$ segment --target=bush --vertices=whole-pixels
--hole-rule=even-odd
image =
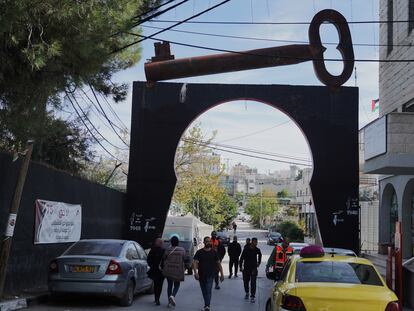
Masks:
[[[303,242],[304,240],[304,233],[297,223],[290,221],[283,221],[278,227],[278,232],[281,233],[283,238],[287,239],[291,242]]]

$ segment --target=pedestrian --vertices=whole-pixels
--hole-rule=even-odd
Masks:
[[[179,246],[179,240],[177,236],[173,236],[170,240],[171,246],[165,251],[163,259],[164,263],[163,274],[167,279],[168,286],[167,290],[168,302],[168,307],[176,307],[176,302],[175,298],[177,294],[180,287],[180,282],[184,281],[185,265],[184,261],[185,253],[185,249]]]
[[[249,247],[251,240],[250,238],[246,238],[246,242],[244,248],[245,250],[245,248]]]
[[[216,231],[212,231],[211,236],[211,240],[213,249],[217,252],[219,256],[220,262],[221,263],[226,253],[225,247],[217,237],[217,235]],[[217,271],[215,277],[215,289],[220,289],[219,282],[219,271]]]
[[[288,259],[292,256],[294,251],[292,247],[290,247],[289,242],[287,239],[280,239],[281,243],[281,245],[276,244],[268,260],[266,267],[266,273],[269,272],[270,267],[273,267],[273,270],[276,277],[279,277]]]
[[[255,302],[256,286],[256,281],[258,272],[258,268],[261,264],[262,254],[260,250],[257,246],[258,241],[257,238],[252,238],[251,242],[248,247],[244,249],[240,258],[240,270],[243,274],[244,287],[245,291],[245,299],[248,300],[249,298],[249,282],[250,284],[250,302],[253,303]]]
[[[194,275],[195,279],[199,281],[204,301],[204,311],[209,311],[212,294],[212,288],[216,273],[219,271],[220,275],[220,281],[223,282],[224,280],[224,276],[220,258],[217,252],[214,250],[211,239],[210,237],[205,237],[203,241],[205,247],[197,251],[194,257],[193,264]]]
[[[233,266],[234,266],[235,277],[238,277],[237,273],[238,271],[239,259],[241,252],[241,246],[238,242],[237,240],[237,236],[233,236],[233,242],[229,244],[228,248],[229,262],[229,278],[230,280],[232,276]]]
[[[235,234],[236,234],[237,226],[236,222],[234,220],[232,224],[232,225],[234,233]]]
[[[154,289],[154,296],[155,300],[154,301],[156,305],[160,305],[160,297],[162,290],[164,279],[162,272],[162,261],[165,250],[163,248],[163,239],[157,238],[154,242],[152,247],[148,255],[147,260],[148,264],[150,268],[147,273],[149,278],[153,279]]]

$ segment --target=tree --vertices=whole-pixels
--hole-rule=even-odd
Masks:
[[[287,189],[284,189],[278,192],[277,193],[277,197],[280,198],[286,198],[290,195],[289,194]]]
[[[272,191],[265,189],[262,194],[257,194],[249,197],[247,202],[246,211],[251,217],[252,223],[260,228],[260,220],[263,220],[267,219],[271,223],[276,215],[280,210],[275,194]]]
[[[287,239],[291,242],[303,242],[304,238],[304,232],[302,228],[296,223],[291,221],[286,221],[281,223],[280,223],[277,228],[278,228],[278,232],[282,234],[283,237]]]
[[[34,153],[34,159],[48,162],[47,156],[51,148],[46,142],[49,134],[54,128],[49,114],[58,111],[62,106],[63,94],[71,94],[86,85],[106,96],[112,96],[116,103],[126,98],[127,85],[115,83],[111,77],[117,72],[133,66],[140,59],[140,49],[138,45],[134,45],[127,49],[120,49],[136,40],[136,36],[130,34],[131,30],[139,31],[135,26],[139,20],[139,15],[160,2],[151,0],[106,0],[102,1],[44,0],[40,1],[26,0],[2,1],[0,13],[0,85],[0,134],[1,148],[7,152],[23,146],[28,139],[35,139],[37,148]],[[66,130],[74,129],[73,124],[66,124]],[[62,128],[64,123],[61,119],[58,125]],[[88,158],[87,154],[83,154],[81,158]]]
[[[212,225],[217,229],[228,227],[236,215],[237,211],[236,201],[227,195],[225,189],[220,183],[220,178],[223,174],[223,168],[220,162],[220,158],[212,152],[208,145],[214,137],[215,133],[208,139],[202,132],[200,124],[195,124],[184,137],[177,150],[175,165],[175,169],[177,177],[177,183],[173,198],[173,205],[181,205],[184,213],[190,212],[197,216],[204,222]]]

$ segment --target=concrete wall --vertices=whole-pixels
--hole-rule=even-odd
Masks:
[[[123,230],[125,194],[72,176],[63,172],[52,169],[40,164],[31,163],[28,173],[24,189],[14,235],[6,282],[6,291],[10,293],[45,286],[47,281],[48,264],[51,259],[59,255],[71,244],[69,243],[33,245],[33,241],[35,213],[35,199],[42,199],[82,205],[82,229],[81,238],[122,238]],[[7,217],[14,190],[21,161],[12,162],[11,156],[0,154],[0,231],[4,232]]]
[[[372,252],[374,253],[378,252],[378,232],[379,210],[379,201],[360,201],[361,211],[361,217],[360,215],[361,223],[360,225],[361,229],[361,252],[366,253]]]
[[[379,79],[380,117],[395,110],[401,112],[401,106],[406,103],[411,101],[414,97],[414,62],[406,62],[394,63],[380,63],[379,68]],[[409,32],[409,23],[393,23],[393,44],[398,45],[410,44],[414,38],[414,31]],[[392,51],[388,54],[387,47],[380,47],[380,59],[414,59],[414,49],[411,47],[393,47]],[[405,0],[393,0],[393,20],[408,20],[408,5],[409,1]],[[380,25],[379,36],[381,44],[387,44],[387,30],[390,24],[384,23]],[[387,20],[387,8],[388,0],[380,0],[380,20]]]
[[[380,205],[381,207],[379,217],[379,243],[388,243],[392,242],[389,237],[390,233],[390,197],[393,189],[395,192],[397,197],[398,207],[398,219],[402,222],[403,236],[403,257],[408,258],[413,256],[413,250],[411,226],[411,196],[414,191],[414,176],[410,175],[399,175],[390,177],[380,180]]]

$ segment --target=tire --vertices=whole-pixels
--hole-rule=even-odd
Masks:
[[[271,307],[271,303],[270,299],[269,299],[266,304],[266,309],[264,310],[268,311],[272,311]]]
[[[193,271],[191,267],[186,269],[188,270],[187,271],[188,275],[192,275],[193,273]]]
[[[123,296],[121,297],[119,302],[121,306],[131,306],[133,302],[134,296],[134,284],[133,280],[130,279],[128,282],[127,287]]]

